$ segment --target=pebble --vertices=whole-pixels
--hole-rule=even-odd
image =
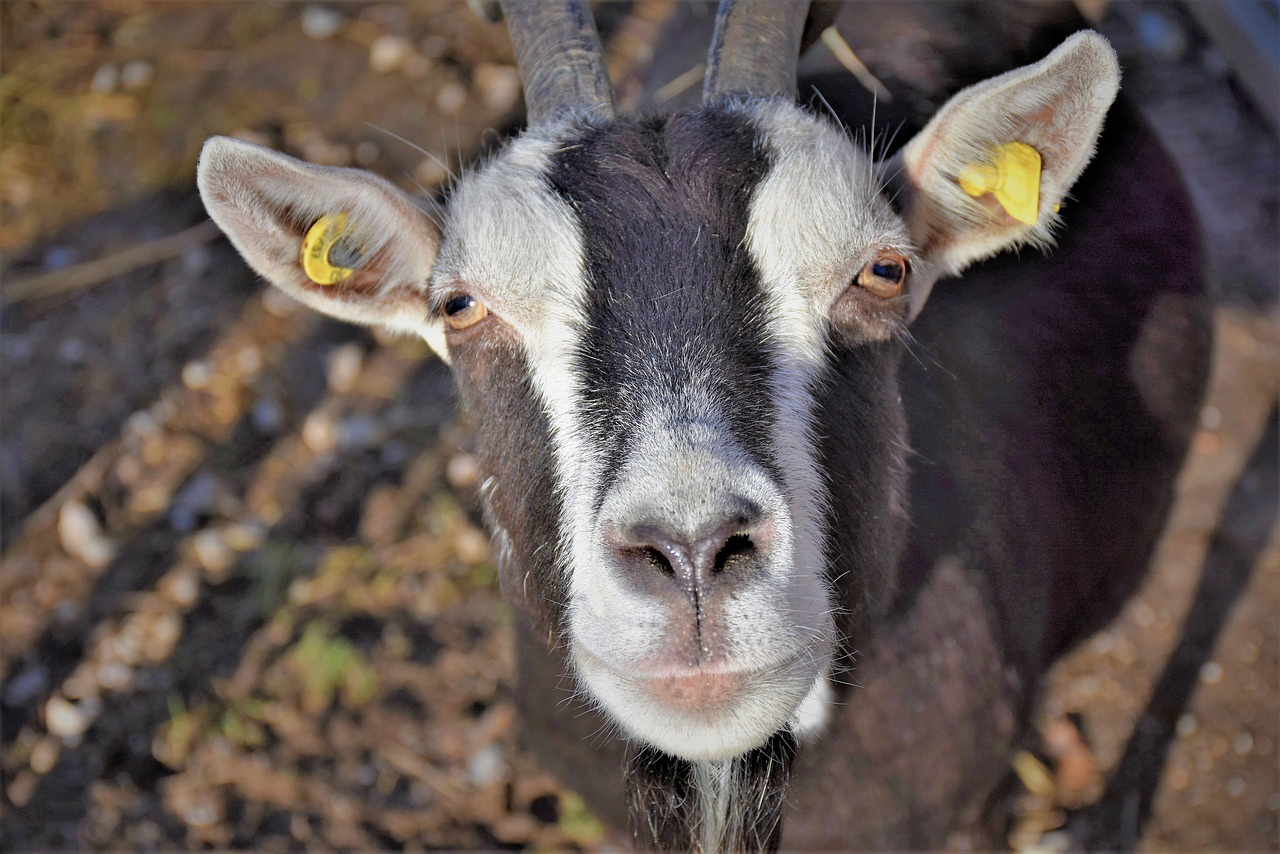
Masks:
[[[182,635],[183,627],[183,619],[176,613],[161,613],[154,616],[149,627],[146,640],[146,656],[152,662],[161,662],[167,659],[173,651]]]
[[[1205,405],[1202,409],[1200,415],[1200,425],[1206,429],[1213,430],[1221,426],[1222,420],[1221,411],[1215,405]]]
[[[468,95],[466,88],[460,83],[451,81],[443,85],[438,92],[436,98],[436,106],[439,112],[446,116],[455,116],[460,113],[467,103]]]
[[[330,391],[337,393],[348,393],[353,389],[359,377],[364,357],[363,350],[359,344],[352,342],[336,347],[330,355],[327,363],[326,380]]]
[[[73,738],[82,735],[88,728],[91,722],[90,717],[81,706],[72,703],[60,696],[54,696],[47,703],[45,709],[45,724],[50,733],[63,739]]]
[[[184,609],[190,608],[195,602],[198,596],[200,587],[199,579],[196,571],[188,565],[180,569],[167,574],[157,585],[157,592],[168,601]]]
[[[519,98],[521,90],[521,83],[518,71],[515,67],[490,63],[481,63],[475,69],[473,78],[477,93],[482,103],[488,108],[496,112],[505,112],[514,107]]]
[[[1223,674],[1223,667],[1215,661],[1209,661],[1204,664],[1200,670],[1199,675],[1199,679],[1203,684],[1210,685],[1216,684],[1221,681]]]
[[[1233,798],[1241,796],[1244,792],[1246,787],[1243,779],[1239,777],[1234,777],[1227,781],[1226,788],[1227,794]]]
[[[58,531],[61,543],[68,554],[95,568],[102,568],[110,562],[115,552],[114,546],[103,533],[97,518],[89,508],[79,501],[71,500],[62,506],[59,516]]]
[[[206,360],[193,360],[184,365],[181,375],[184,385],[193,390],[198,390],[206,388],[212,379],[212,368]]]
[[[371,69],[378,73],[389,73],[399,70],[413,53],[413,46],[411,42],[402,36],[389,34],[378,37],[372,44],[370,48],[369,63]]]
[[[353,153],[354,159],[357,164],[364,167],[368,167],[375,163],[380,155],[380,149],[378,145],[372,141],[366,140],[357,144]]]
[[[491,745],[476,752],[469,760],[467,766],[467,772],[472,782],[479,786],[485,786],[495,782],[501,777],[504,763],[502,749],[496,745]]]
[[[1253,750],[1254,742],[1252,735],[1247,732],[1242,732],[1236,736],[1233,746],[1234,751],[1239,755],[1247,755]]]
[[[454,547],[458,557],[465,565],[474,566],[486,562],[490,557],[490,545],[488,537],[477,529],[468,527],[459,531],[455,538]]]
[[[49,682],[48,673],[43,667],[36,665],[23,671],[8,682],[4,692],[5,704],[11,707],[23,706],[44,691]]]
[[[60,751],[60,743],[54,738],[44,738],[37,742],[30,753],[29,762],[31,769],[38,774],[43,775],[48,773],[56,764]]]
[[[1178,719],[1176,725],[1176,731],[1179,736],[1185,737],[1195,733],[1198,728],[1198,723],[1194,715],[1190,713],[1184,713]]]
[[[480,472],[478,463],[475,457],[468,453],[458,453],[451,457],[446,466],[446,478],[449,484],[456,489],[463,490],[473,488],[479,479]]]
[[[222,533],[228,546],[238,552],[248,552],[257,549],[265,539],[266,533],[262,525],[255,522],[238,522],[227,526]]]
[[[254,403],[250,413],[250,417],[253,428],[258,432],[267,435],[274,435],[280,431],[284,422],[284,416],[280,405],[274,398],[263,398]]]
[[[345,449],[361,449],[369,447],[376,443],[381,436],[382,432],[376,420],[367,415],[352,415],[342,421],[339,430],[339,445]]]
[[[120,70],[115,64],[106,64],[98,68],[91,79],[90,88],[92,92],[103,94],[110,93],[116,90],[120,82]]]
[[[305,36],[313,40],[320,41],[329,39],[338,33],[344,22],[343,15],[335,10],[315,5],[309,5],[303,9],[300,20],[302,30]]]
[[[100,687],[108,691],[118,692],[124,690],[132,683],[133,669],[124,663],[116,661],[108,661],[100,665],[97,669],[96,677]]]
[[[315,411],[308,416],[303,425],[302,434],[303,441],[308,448],[317,454],[327,453],[335,448],[338,440],[338,430],[332,418],[328,413],[321,411]]]
[[[220,531],[211,529],[199,532],[193,539],[193,550],[197,559],[204,569],[216,577],[220,576],[228,570],[236,559],[232,550],[228,545]]]
[[[145,88],[150,85],[154,78],[154,68],[151,62],[143,60],[134,60],[125,64],[121,70],[120,81],[124,89],[131,91],[137,91]]]
[[[234,363],[235,367],[242,377],[252,377],[259,373],[263,366],[263,357],[260,348],[254,345],[246,345],[238,350],[235,356]]]

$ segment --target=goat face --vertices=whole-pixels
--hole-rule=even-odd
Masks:
[[[774,93],[720,94],[691,111],[651,120],[618,119],[597,107],[531,108],[535,126],[455,187],[443,223],[434,223],[389,185],[363,173],[310,166],[245,143],[212,139],[202,155],[199,180],[207,207],[255,269],[292,294],[329,314],[423,334],[453,366],[478,432],[487,514],[499,548],[504,591],[550,643],[566,647],[582,687],[631,738],[687,760],[721,759],[759,747],[776,733],[820,727],[832,663],[845,661],[886,596],[904,533],[904,425],[895,376],[903,332],[938,275],[1017,242],[1044,240],[1056,205],[1087,160],[1118,79],[1113,56],[1101,38],[1082,34],[1038,64],[960,93],[903,153],[900,216],[881,195],[877,168],[838,129]],[[1010,144],[1035,150],[1037,188],[1029,207],[974,183],[1003,169]]]
[[[480,436],[491,525],[503,544],[503,586],[550,637],[563,637],[585,687],[630,734],[686,759],[739,754],[795,720],[801,701],[815,689],[834,649],[836,603],[827,575],[830,553],[820,437],[836,425],[818,423],[817,393],[836,383],[860,420],[856,459],[868,488],[843,515],[857,542],[891,543],[889,528],[900,516],[901,424],[893,389],[893,338],[906,319],[906,294],[878,296],[856,283],[864,267],[894,278],[912,264],[906,227],[879,196],[870,165],[836,128],[780,102],[765,109],[703,108],[657,120],[598,123],[572,119],[515,141],[498,160],[463,180],[454,195],[431,288],[445,304],[487,306],[485,319],[447,333],[444,340]],[[875,350],[857,369],[838,375],[833,348]],[[881,549],[882,565],[852,568],[878,594],[893,549]],[[814,174],[823,182],[799,198],[795,190]]]

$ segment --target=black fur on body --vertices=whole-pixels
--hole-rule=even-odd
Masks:
[[[758,828],[774,828],[772,810],[743,820],[754,835],[727,840],[725,848],[925,848],[942,846],[956,828],[967,828],[992,845],[1002,844],[998,821],[985,799],[1009,774],[1008,758],[1025,726],[1039,676],[1063,652],[1111,619],[1140,582],[1173,497],[1174,478],[1185,454],[1207,377],[1210,332],[1197,231],[1190,202],[1168,157],[1129,105],[1113,107],[1096,159],[1076,185],[1054,251],[993,258],[938,286],[912,332],[913,343],[831,347],[831,363],[818,390],[823,456],[836,515],[828,523],[835,545],[828,578],[893,592],[890,611],[879,617],[867,590],[842,590],[840,601],[864,606],[839,613],[838,715],[819,744],[775,751],[774,783],[787,786],[781,832],[766,837]],[[568,669],[560,651],[535,648],[521,631],[519,703],[534,747],[605,819],[630,825],[637,845],[661,850],[697,847],[699,840],[687,797],[691,764],[669,757],[641,762],[620,741],[601,743],[599,714],[577,699],[557,713],[547,712]],[[898,436],[903,422],[910,445],[909,527],[844,515],[876,474],[892,472],[903,454],[889,442],[868,453],[863,436]],[[1042,10],[1051,27],[1017,32],[1025,54],[986,54],[947,83],[951,88],[1038,55],[1077,22],[1063,9]],[[838,88],[826,89],[824,100],[856,117],[870,115],[869,98],[841,104],[850,91],[842,72]],[[881,127],[906,122],[900,138],[910,138],[912,115],[881,106]],[[977,4],[950,5],[938,18],[987,15]],[[1014,30],[1043,13],[1019,9]],[[742,795],[758,790],[760,777],[744,776]],[[911,6],[928,25],[936,7]],[[887,4],[887,21],[901,18],[901,4]],[[625,792],[613,770],[626,762]],[[875,536],[859,526],[879,523]]]

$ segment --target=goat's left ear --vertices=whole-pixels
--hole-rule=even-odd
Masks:
[[[1049,246],[1059,204],[1090,159],[1106,113],[1118,93],[1120,73],[1116,55],[1106,40],[1090,30],[1073,35],[1044,59],[967,88],[951,98],[894,161],[902,170],[897,178],[910,233],[930,271],[922,271],[924,281],[913,281],[911,317],[919,313],[931,286],[930,278],[958,273],[973,262],[1024,243]]]

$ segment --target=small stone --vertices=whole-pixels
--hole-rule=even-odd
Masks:
[[[154,67],[150,62],[143,60],[135,60],[125,64],[121,70],[120,81],[124,89],[131,91],[138,91],[150,85],[154,78]]]
[[[35,665],[23,671],[8,682],[4,692],[5,704],[11,707],[23,706],[43,692],[49,681],[47,671],[39,665]]]
[[[466,105],[468,98],[467,90],[463,85],[457,82],[452,81],[443,85],[437,93],[436,100],[436,106],[439,112],[446,116],[457,116]]]
[[[1179,736],[1185,737],[1195,733],[1198,728],[1198,723],[1194,715],[1188,712],[1181,715],[1178,719],[1176,725],[1176,731]]]
[[[20,809],[26,806],[35,792],[39,782],[40,776],[28,770],[17,774],[6,790],[7,795],[10,801],[16,808]]]
[[[413,45],[408,39],[398,35],[383,35],[376,39],[370,47],[369,65],[372,70],[378,73],[389,73],[399,70],[413,52]]]
[[[216,577],[223,575],[234,564],[235,556],[232,550],[226,542],[221,532],[216,530],[205,530],[197,534],[193,539],[193,550],[197,559],[204,569]]]
[[[132,683],[133,669],[124,663],[115,661],[108,661],[100,665],[97,669],[97,680],[100,687],[106,691],[117,692],[125,690]]]
[[[471,757],[467,765],[467,773],[473,783],[479,786],[486,786],[499,780],[503,770],[504,760],[501,748],[496,745],[491,745],[480,750]]]
[[[332,418],[328,413],[321,411],[315,411],[309,415],[304,423],[302,431],[302,438],[307,447],[318,455],[330,452],[336,447],[338,439],[338,430]]]
[[[56,764],[60,751],[60,743],[54,738],[44,738],[37,742],[30,753],[29,762],[31,769],[36,773],[42,775],[47,774]]]
[[[253,428],[258,432],[268,436],[278,433],[283,426],[284,416],[279,404],[274,398],[264,398],[254,403],[250,413],[250,417]]]
[[[226,527],[223,532],[224,539],[228,546],[238,552],[249,552],[258,548],[265,539],[266,535],[265,529],[259,524],[251,522],[237,522]]]
[[[174,613],[159,613],[153,618],[146,636],[145,650],[147,659],[155,663],[165,661],[172,653],[182,635],[183,627],[183,622],[180,616]]]
[[[468,566],[475,566],[486,562],[490,557],[490,545],[488,537],[476,529],[468,527],[459,531],[455,539],[455,552],[460,560]]]
[[[169,573],[157,584],[157,592],[169,602],[185,610],[194,605],[199,593],[200,583],[196,571],[188,565]]]
[[[63,505],[59,515],[58,528],[60,540],[66,552],[94,568],[101,568],[107,565],[114,556],[115,550],[113,545],[103,534],[97,518],[89,508],[79,501],[72,500]]]
[[[414,179],[425,188],[439,187],[449,176],[449,170],[441,161],[435,158],[429,157],[421,160],[414,169]]]
[[[326,374],[326,381],[331,392],[338,393],[348,393],[353,389],[359,377],[363,363],[363,351],[359,344],[352,342],[336,347],[329,357]]]
[[[338,33],[342,26],[344,21],[343,15],[337,11],[322,6],[308,5],[302,12],[300,21],[302,30],[306,37],[318,41],[323,41],[331,38]]]
[[[1245,792],[1246,786],[1244,780],[1239,777],[1234,777],[1227,781],[1226,787],[1227,793],[1231,798],[1239,797]]]
[[[380,155],[380,148],[376,143],[366,140],[357,144],[354,150],[354,159],[357,164],[364,167],[368,167],[375,163]]]
[[[212,378],[212,368],[206,360],[194,360],[184,365],[181,376],[184,385],[193,390],[201,390],[208,386]]]
[[[1233,748],[1236,754],[1241,755],[1247,755],[1252,751],[1254,744],[1254,740],[1251,734],[1247,732],[1243,732],[1238,734],[1234,741]]]
[[[342,421],[339,430],[339,446],[345,449],[362,449],[372,446],[380,437],[382,432],[378,424],[372,417],[365,415],[352,415]]]
[[[256,345],[246,345],[238,350],[235,356],[234,365],[236,369],[242,377],[252,377],[259,373],[263,366],[263,358],[261,350]]]
[[[1200,414],[1200,422],[1201,426],[1207,429],[1212,430],[1219,428],[1222,422],[1221,411],[1215,406],[1210,404],[1203,407]]]
[[[107,64],[98,68],[91,79],[90,90],[95,93],[105,94],[113,92],[118,88],[120,81],[120,70],[115,64]]]
[[[1221,681],[1223,674],[1223,667],[1215,661],[1208,661],[1200,668],[1199,678],[1202,683],[1208,685],[1216,684]]]
[[[82,735],[87,730],[91,723],[89,716],[85,714],[81,707],[72,703],[60,696],[54,696],[47,703],[45,709],[45,721],[46,727],[50,733],[64,740]]]
[[[473,78],[477,93],[482,103],[488,108],[496,112],[505,112],[513,108],[519,99],[521,88],[519,73],[515,67],[490,63],[481,63],[476,67]]]
[[[446,478],[449,484],[456,489],[463,490],[474,488],[479,479],[480,471],[478,463],[474,456],[468,453],[458,453],[451,457],[446,466]]]

